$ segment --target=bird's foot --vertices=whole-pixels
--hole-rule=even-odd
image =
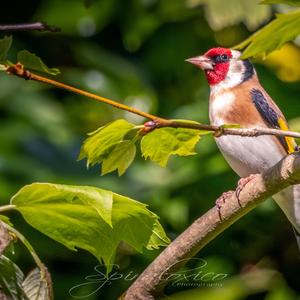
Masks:
[[[225,203],[226,198],[227,198],[234,194],[236,192],[232,191],[226,191],[228,192],[224,192],[215,202],[218,212],[220,219],[220,220],[222,219],[221,216],[221,209],[222,207]]]
[[[241,204],[239,198],[240,194],[242,190],[247,184],[248,183],[252,180],[258,175],[256,174],[251,174],[247,177],[239,179],[235,193],[236,195],[236,197],[240,206],[241,206]]]

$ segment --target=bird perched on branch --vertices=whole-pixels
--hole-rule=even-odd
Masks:
[[[258,79],[255,69],[248,59],[244,60],[240,59],[241,52],[225,48],[212,48],[203,55],[187,59],[187,61],[195,65],[204,71],[208,82],[210,86],[209,116],[211,124],[219,126],[225,124],[238,124],[245,128],[250,128],[265,127],[286,130],[288,130],[288,124],[283,114],[275,103],[261,85]],[[293,138],[287,137],[265,136],[251,137],[231,136],[227,135],[225,136],[216,137],[216,142],[220,150],[227,161],[234,171],[242,178],[239,182],[239,186],[244,185],[251,180],[252,174],[261,173],[274,165],[281,160],[284,156],[299,149]],[[300,185],[295,185],[287,188],[275,195],[273,197],[284,212],[295,229],[297,241],[300,250]],[[218,200],[216,205],[220,208],[222,201]]]

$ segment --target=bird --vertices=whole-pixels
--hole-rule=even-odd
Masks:
[[[193,57],[186,60],[204,71],[208,83],[210,87],[209,108],[209,117],[211,125],[237,124],[244,128],[271,128],[285,130],[289,130],[288,122],[279,108],[260,83],[255,68],[249,59],[242,59],[242,53],[237,50],[221,47],[217,47],[209,50],[203,55]],[[224,135],[215,138],[217,146],[232,169],[241,177],[238,186],[247,184],[257,173],[261,173],[272,167],[288,154],[299,150],[295,140],[290,137],[279,137],[271,135],[265,135],[254,137],[248,137]],[[294,229],[299,250],[300,250],[300,185],[293,185],[272,196],[273,198],[284,212]],[[216,202],[218,209],[222,207],[222,196]]]

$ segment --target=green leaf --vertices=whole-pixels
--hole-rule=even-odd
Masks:
[[[39,57],[32,53],[26,50],[21,50],[23,51],[18,52],[17,56],[18,62],[20,62],[27,69],[29,69],[53,75],[56,75],[60,73],[59,69],[55,68],[48,68],[45,64]]]
[[[23,273],[16,264],[13,263],[10,259],[3,255],[1,255],[0,258],[0,286],[1,290],[5,293],[6,296],[11,297],[8,299],[17,300],[26,300],[28,299],[25,294],[22,288],[22,283],[24,278],[24,274]]]
[[[255,33],[247,39],[238,45],[233,48],[242,49],[246,47],[241,58],[245,59],[252,56],[256,57],[260,55],[264,56],[273,51],[281,47],[286,42],[294,40],[300,33],[300,10],[295,10],[297,11],[292,11],[286,14],[280,14],[276,16],[276,19],[271,22],[260,30]]]
[[[146,246],[145,246],[148,250],[159,249],[160,246],[167,246],[170,242],[169,238],[167,237],[163,228],[161,224],[158,221],[153,224],[153,230],[152,228],[153,233],[150,237],[150,238]]]
[[[123,196],[112,193],[113,197],[113,203],[111,213],[111,219],[112,227],[100,217],[94,205],[90,205],[91,201],[84,200],[85,197],[90,198],[94,194],[96,203],[98,195],[109,194],[112,192],[93,187],[81,186],[71,186],[46,183],[35,183],[24,187],[10,200],[21,213],[28,223],[43,233],[55,240],[63,244],[72,250],[76,250],[76,247],[84,249],[93,254],[99,261],[103,260],[108,267],[109,272],[118,244],[123,240],[141,253],[144,248],[154,248],[166,245],[169,241],[158,221],[158,217],[146,208],[146,205]]]
[[[170,155],[186,156],[195,154],[195,146],[199,140],[201,131],[199,130],[179,128],[167,128],[163,128],[157,129],[147,134],[142,138],[141,145],[141,150],[143,155],[145,159],[149,159],[159,164],[164,167],[167,163]]]
[[[262,0],[261,3],[262,4],[285,4],[295,6],[300,6],[300,0]]]
[[[36,268],[30,272],[22,284],[24,291],[29,299],[40,300],[49,300],[53,299],[52,284],[51,278],[50,275],[46,269],[42,270],[47,273],[46,274],[42,274],[42,272],[39,268]]]
[[[136,148],[135,144],[131,141],[127,140],[125,140],[118,143],[109,154],[107,158],[103,160],[102,167],[102,175],[113,171],[117,169],[120,177],[123,174],[133,161],[136,153]]]
[[[87,158],[87,166],[103,163],[102,170],[102,174],[105,174],[114,170],[118,169],[120,175],[124,173],[134,159],[135,153],[134,136],[132,141],[124,139],[129,132],[133,130],[134,125],[125,120],[120,119],[100,128],[89,134],[89,137],[84,142],[80,150],[79,159]]]
[[[82,206],[89,206],[93,208],[103,220],[105,222],[111,226],[112,209],[113,201],[113,192],[102,190],[97,188],[81,186],[46,184],[38,184],[28,185],[24,187],[16,194],[12,198],[11,202],[18,206],[18,210],[27,209],[31,209],[31,205],[36,205],[45,204],[51,201],[51,203],[63,203],[67,204],[81,203]]]
[[[7,55],[8,52],[11,47],[12,43],[12,36],[5,36],[4,38],[0,39],[0,62],[5,62]]]

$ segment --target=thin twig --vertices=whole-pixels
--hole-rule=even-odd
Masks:
[[[177,271],[188,261],[212,240],[218,235],[264,200],[282,190],[288,186],[300,183],[300,153],[296,152],[287,156],[273,167],[262,174],[258,174],[248,183],[242,188],[239,194],[239,199],[236,198],[236,193],[232,193],[225,197],[225,201],[220,211],[222,219],[219,216],[219,209],[215,206],[198,219],[173,241],[143,272],[122,296],[120,299],[129,300],[151,300],[158,299],[163,293],[163,289],[167,285],[171,278],[176,278]]]
[[[40,31],[59,32],[61,29],[57,27],[52,25],[48,25],[47,23],[43,22],[35,22],[31,23],[13,24],[0,24],[0,31],[12,32],[13,31],[31,31],[35,30]]]
[[[44,83],[49,84],[58,88],[62,89],[84,96],[110,105],[115,107],[135,114],[151,120],[158,120],[156,119],[162,120],[162,119],[148,113],[141,111],[137,109],[123,104],[104,97],[100,96],[94,94],[63,83],[41,76],[28,71],[24,69],[22,65],[18,63],[14,65],[7,68],[7,73],[15,75],[23,78],[28,80],[32,80]]]
[[[281,130],[279,129],[274,129],[265,127],[249,128],[227,128],[223,126],[217,126],[204,124],[200,124],[195,122],[180,121],[174,120],[158,120],[153,124],[153,128],[151,128],[151,123],[149,126],[149,122],[145,124],[149,128],[148,131],[158,128],[164,127],[183,128],[193,129],[205,131],[210,131],[214,132],[216,137],[224,135],[234,135],[250,137],[255,137],[263,135],[287,136],[289,137],[300,138],[300,133],[298,132]]]
[[[288,137],[300,138],[300,133],[298,132],[267,128],[227,128],[223,126],[217,126],[197,123],[197,122],[164,119],[137,109],[118,102],[80,89],[33,73],[25,69],[22,64],[19,63],[12,66],[7,66],[6,72],[9,74],[15,75],[28,80],[32,80],[52,85],[58,88],[66,90],[98,101],[132,113],[143,117],[152,121],[145,123],[143,128],[140,130],[140,134],[144,135],[155,129],[164,127],[185,128],[208,131],[213,132],[216,137],[223,135],[234,135],[251,137],[255,137],[263,135],[270,135]]]
[[[264,135],[272,135],[285,137],[289,137],[300,138],[300,134],[299,132],[280,130],[281,129],[276,129],[257,127],[259,128],[225,128],[223,129],[223,133],[220,135],[235,135],[253,137]]]

